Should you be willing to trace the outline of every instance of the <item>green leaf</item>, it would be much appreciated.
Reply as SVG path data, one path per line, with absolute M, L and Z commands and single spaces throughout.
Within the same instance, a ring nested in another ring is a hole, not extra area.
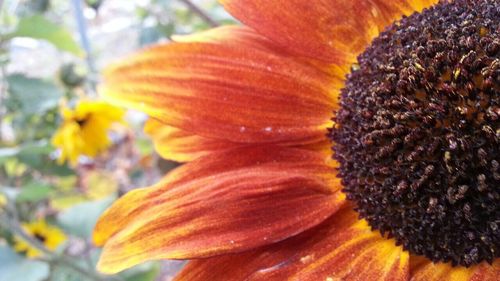
M 70 176 L 75 174 L 75 171 L 70 168 L 67 164 L 60 165 L 53 161 L 46 163 L 45 167 L 39 169 L 39 171 L 45 174 L 49 175 L 53 175 L 63 177 Z
M 94 279 L 87 277 L 76 271 L 70 268 L 61 266 L 56 266 L 52 268 L 51 277 L 50 281 L 93 281 Z M 84 265 L 84 261 L 78 264 Z
M 1 165 L 8 161 L 14 159 L 17 163 L 21 163 L 32 169 L 36 170 L 44 174 L 60 176 L 66 176 L 73 175 L 74 171 L 66 165 L 58 165 L 54 160 L 50 158 L 50 155 L 55 149 L 45 141 L 40 141 L 33 143 L 29 143 L 19 147 L 0 149 L 0 165 Z
M 70 208 L 60 213 L 58 217 L 58 221 L 61 226 L 67 233 L 83 238 L 87 238 L 91 236 L 94 227 L 99 217 L 104 211 L 116 199 L 114 195 L 103 200 L 81 203 Z
M 83 53 L 79 46 L 72 37 L 71 33 L 62 27 L 48 20 L 40 15 L 36 15 L 28 17 L 21 18 L 15 31 L 7 36 L 8 38 L 19 37 L 27 37 L 45 40 L 51 43 L 60 50 L 67 51 L 76 55 L 81 56 Z
M 20 193 L 19 194 L 16 199 L 17 202 L 35 202 L 48 198 L 50 194 L 55 190 L 52 186 L 37 182 L 32 182 L 22 188 Z
M 49 145 L 45 143 L 40 143 L 38 144 L 31 144 L 23 146 L 17 155 L 17 158 L 23 163 L 29 166 L 36 168 L 41 167 L 47 164 L 43 157 L 51 153 L 54 149 Z
M 50 8 L 50 0 L 32 0 L 27 3 L 29 8 L 34 12 L 39 13 L 43 13 L 49 10 Z
M 60 166 L 57 162 L 50 158 L 50 155 L 55 149 L 45 141 L 40 141 L 35 143 L 29 143 L 19 147 L 8 148 L 0 149 L 0 165 L 2 165 L 9 160 L 15 159 L 19 162 L 26 165 L 30 168 L 38 171 L 43 174 L 61 176 L 69 176 L 74 174 L 74 170 L 65 164 Z
M 30 78 L 20 74 L 14 74 L 7 77 L 8 87 L 10 94 L 8 102 L 12 105 L 15 104 L 26 114 L 39 114 L 44 112 L 57 106 L 59 99 L 63 96 L 63 92 L 54 83 L 35 78 Z
M 152 44 L 157 42 L 161 39 L 166 37 L 165 36 L 162 32 L 158 26 L 153 26 L 149 27 L 144 27 L 140 29 L 139 36 L 139 42 L 140 46 L 144 46 Z
M 73 269 L 57 265 L 52 268 L 51 277 L 50 281 L 95 281 L 96 279 L 78 272 Z M 79 257 L 78 259 L 74 259 L 76 263 L 82 267 L 93 271 L 96 267 L 101 251 L 101 249 L 91 249 L 88 256 L 84 257 Z M 113 278 L 106 278 L 103 276 L 102 280 L 116 280 Z
M 49 265 L 44 262 L 26 259 L 17 254 L 6 246 L 0 246 L 0 281 L 39 281 L 47 279 L 49 276 Z

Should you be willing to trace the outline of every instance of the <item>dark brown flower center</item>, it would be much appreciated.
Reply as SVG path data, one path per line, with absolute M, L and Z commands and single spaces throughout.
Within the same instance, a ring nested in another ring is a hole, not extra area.
M 75 119 L 75 122 L 80 126 L 78 127 L 83 128 L 87 122 L 90 118 L 90 114 L 85 115 L 83 118 L 81 118 Z
M 500 257 L 500 10 L 500 0 L 456 0 L 448 2 L 444 1 L 431 8 L 403 19 L 388 28 L 358 58 L 358 63 L 349 75 L 341 95 L 341 107 L 334 119 L 336 124 L 329 134 L 334 143 L 334 158 L 340 162 L 339 174 L 343 181 L 348 199 L 354 201 L 360 217 L 366 219 L 373 228 L 392 237 L 407 250 L 414 254 L 423 255 L 434 261 L 450 262 L 454 265 L 468 266 Z
M 44 243 L 46 241 L 46 237 L 43 235 L 39 233 L 34 233 L 34 235 L 33 235 L 35 239 L 42 243 Z

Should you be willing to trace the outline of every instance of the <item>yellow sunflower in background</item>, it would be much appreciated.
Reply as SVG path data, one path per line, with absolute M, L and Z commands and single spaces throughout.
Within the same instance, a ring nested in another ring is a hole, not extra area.
M 153 186 L 129 192 L 104 213 L 95 227 L 94 242 L 104 248 L 97 268 L 104 273 L 114 273 L 148 260 L 163 259 L 192 259 L 178 276 L 178 280 L 498 280 L 500 273 L 499 132 L 500 2 L 496 0 L 457 1 L 405 0 L 222 0 L 223 7 L 249 27 L 229 26 L 186 37 L 174 38 L 177 42 L 149 48 L 107 70 L 101 93 L 109 101 L 146 112 L 152 117 L 146 127 L 161 155 L 170 159 L 188 163 L 174 170 Z
M 60 150 L 59 162 L 63 163 L 68 160 L 72 165 L 76 165 L 79 156 L 84 155 L 90 157 L 94 157 L 109 147 L 111 143 L 108 133 L 112 125 L 123 121 L 124 110 L 99 101 L 80 101 L 74 109 L 68 108 L 63 108 L 62 112 L 63 122 L 53 137 L 52 144 Z
M 66 236 L 63 231 L 56 227 L 48 225 L 45 220 L 38 220 L 28 223 L 23 223 L 22 226 L 25 232 L 37 240 L 42 244 L 49 250 L 55 250 L 66 240 Z M 43 254 L 41 251 L 31 245 L 20 237 L 15 237 L 14 248 L 17 252 L 25 253 L 28 258 L 34 258 L 42 256 Z

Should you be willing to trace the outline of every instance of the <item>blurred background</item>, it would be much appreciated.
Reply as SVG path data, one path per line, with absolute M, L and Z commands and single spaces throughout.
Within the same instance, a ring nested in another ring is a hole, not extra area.
M 91 242 L 92 229 L 98 217 L 112 202 L 131 189 L 150 185 L 179 164 L 163 160 L 155 154 L 152 144 L 142 130 L 146 116 L 138 112 L 125 111 L 97 101 L 96 87 L 100 78 L 99 71 L 106 65 L 142 47 L 159 42 L 168 42 L 172 34 L 187 34 L 234 22 L 214 0 L 0 0 L 0 281 L 24 281 L 63 280 L 78 281 L 103 280 L 141 281 L 170 280 L 184 263 L 177 261 L 149 262 L 113 276 L 101 276 L 94 268 L 100 252 Z

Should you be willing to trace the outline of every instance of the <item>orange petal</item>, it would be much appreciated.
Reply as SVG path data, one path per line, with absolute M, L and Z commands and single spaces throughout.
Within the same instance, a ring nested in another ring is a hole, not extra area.
M 250 46 L 256 49 L 272 52 L 284 52 L 286 55 L 286 50 L 281 50 L 271 41 L 257 33 L 253 30 L 245 26 L 239 26 L 229 25 L 227 26 L 223 26 L 188 35 L 173 35 L 172 40 L 176 42 L 189 43 L 197 42 L 212 43 L 218 44 L 223 41 L 225 45 L 233 45 L 237 46 L 241 45 L 246 46 Z
M 439 0 L 394 0 L 390 1 L 382 0 L 369 1 L 363 0 L 314 0 L 310 1 L 296 0 L 219 0 L 232 15 L 257 31 L 281 45 L 297 53 L 308 56 L 332 62 L 353 62 L 356 56 L 386 27 L 403 15 L 408 15 L 414 12 L 430 6 Z
M 497 258 L 492 265 L 485 262 L 468 268 L 459 266 L 453 267 L 448 263 L 434 263 L 427 260 L 424 262 L 418 262 L 418 266 L 412 267 L 412 281 L 438 281 L 442 280 L 459 281 L 498 281 L 500 277 L 500 259 Z M 411 261 L 413 263 L 414 256 Z
M 394 241 L 382 238 L 378 232 L 372 232 L 365 221 L 357 221 L 357 214 L 348 207 L 336 213 L 329 219 L 317 227 L 280 243 L 257 250 L 244 253 L 207 259 L 191 261 L 178 276 L 176 280 L 188 280 L 192 281 L 203 280 L 302 280 L 392 280 L 396 281 L 409 279 L 409 255 L 400 248 L 395 246 Z
M 202 137 L 198 135 L 173 127 L 164 124 L 155 119 L 149 119 L 145 124 L 144 130 L 152 139 L 156 150 L 161 157 L 174 161 L 181 162 L 188 162 L 212 152 L 219 151 L 231 148 L 241 147 L 246 144 L 236 143 L 224 140 Z
M 313 143 L 324 138 L 325 130 L 329 125 L 332 112 L 337 102 L 337 93 L 342 84 L 339 78 L 329 72 L 334 67 L 311 63 L 272 48 L 271 42 L 249 30 L 234 27 L 229 29 L 217 29 L 224 34 L 217 36 L 217 31 L 212 31 L 210 36 L 199 36 L 203 42 L 192 43 L 193 37 L 185 43 L 175 43 L 157 46 L 143 51 L 122 63 L 108 69 L 105 73 L 105 82 L 101 88 L 101 94 L 109 100 L 117 104 L 143 111 L 169 125 L 205 137 L 245 143 Z M 232 33 L 238 39 L 234 42 L 229 38 Z
M 195 159 L 213 152 L 247 146 L 249 144 L 232 142 L 227 140 L 221 139 L 207 138 L 173 127 L 166 125 L 155 119 L 151 118 L 145 123 L 144 131 L 152 138 L 156 150 L 163 158 L 174 161 L 181 162 L 187 162 L 195 160 Z M 334 165 L 334 162 L 331 156 L 331 142 L 325 137 L 323 141 L 304 145 L 285 144 L 292 147 L 298 147 L 310 150 L 321 152 L 325 155 L 326 160 Z
M 274 42 L 261 35 L 250 28 L 245 26 L 230 26 L 224 26 L 189 35 L 175 35 L 171 38 L 176 42 L 182 42 L 186 43 L 193 42 L 215 43 L 222 42 L 226 45 L 239 46 L 244 45 L 256 49 L 272 53 L 278 53 L 282 56 L 290 56 L 293 60 L 314 66 L 325 71 L 334 76 L 335 88 L 342 88 L 345 76 L 349 71 L 350 66 L 345 66 L 342 61 L 337 64 L 326 64 L 324 62 L 304 57 L 298 57 L 289 52 L 286 48 L 279 46 Z M 336 91 L 332 92 L 336 94 Z
M 180 259 L 206 257 L 220 254 L 238 252 L 277 242 L 304 231 L 320 223 L 337 210 L 344 200 L 344 196 L 340 191 L 340 184 L 331 167 L 326 165 L 322 154 L 304 150 L 267 146 L 263 147 L 240 148 L 208 155 L 187 164 L 175 170 L 153 187 L 132 191 L 117 201 L 100 219 L 96 226 L 94 234 L 94 242 L 99 245 L 104 244 L 103 252 L 98 265 L 99 270 L 106 273 L 114 273 L 145 261 L 157 259 Z

